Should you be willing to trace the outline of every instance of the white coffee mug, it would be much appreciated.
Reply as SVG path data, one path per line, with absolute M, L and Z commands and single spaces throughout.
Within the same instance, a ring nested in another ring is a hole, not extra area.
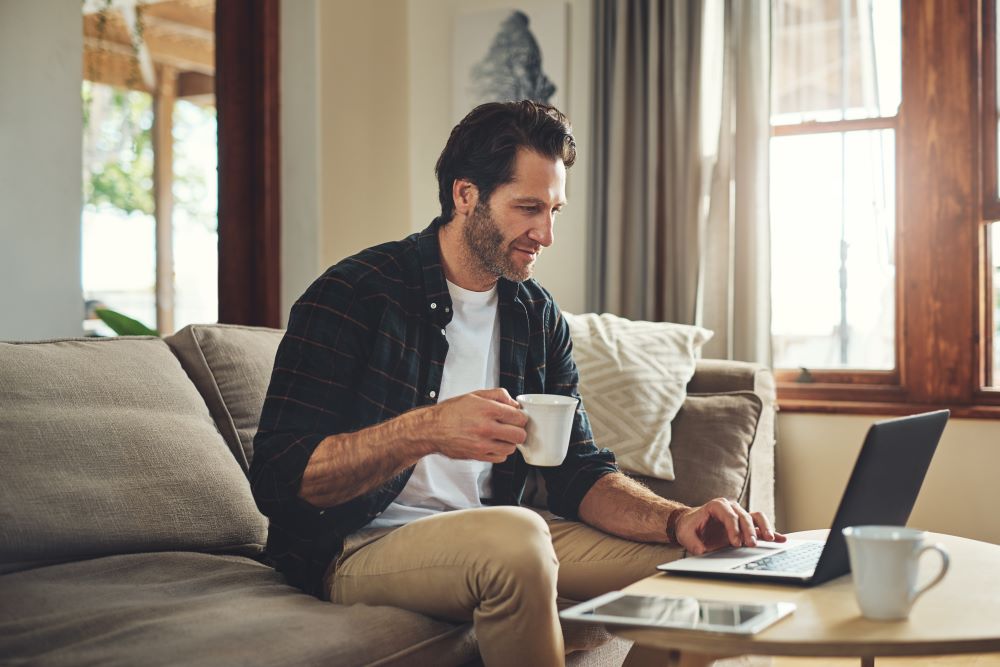
M 577 398 L 562 395 L 548 394 L 523 394 L 515 398 L 528 418 L 526 441 L 518 447 L 527 463 L 538 466 L 559 466 L 567 454 L 574 416 L 578 402 Z
M 943 579 L 949 568 L 950 561 L 947 551 L 939 544 L 924 545 L 925 532 L 918 530 L 895 526 L 859 526 L 842 529 L 847 542 L 856 596 L 863 615 L 867 618 L 878 620 L 898 620 L 907 618 L 916 599 Z M 940 571 L 935 578 L 923 587 L 917 588 L 916 582 L 918 573 L 920 556 L 927 551 L 935 551 L 941 556 L 942 562 Z

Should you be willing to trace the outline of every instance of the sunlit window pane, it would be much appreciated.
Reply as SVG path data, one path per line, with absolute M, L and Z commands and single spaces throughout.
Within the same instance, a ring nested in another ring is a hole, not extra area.
M 179 330 L 188 324 L 217 322 L 218 263 L 217 202 L 218 198 L 216 113 L 214 106 L 201 106 L 182 100 L 176 103 L 173 114 L 174 158 L 174 199 L 173 224 L 175 268 L 174 327 Z
M 772 330 L 775 367 L 894 369 L 895 275 L 894 132 L 886 130 L 779 137 L 771 139 L 772 309 Z
M 900 4 L 891 0 L 775 0 L 772 4 L 772 123 L 778 124 L 894 116 L 897 112 L 901 97 Z
M 155 222 L 153 216 L 152 180 L 151 97 L 147 94 L 84 82 L 84 142 L 83 178 L 85 203 L 82 214 L 82 282 L 85 299 L 90 307 L 101 306 L 123 313 L 150 327 L 156 327 L 155 280 Z M 114 333 L 95 318 L 84 322 L 87 332 L 108 335 Z

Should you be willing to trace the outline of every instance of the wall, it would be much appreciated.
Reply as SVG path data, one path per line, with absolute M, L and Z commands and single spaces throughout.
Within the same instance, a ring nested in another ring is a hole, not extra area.
M 322 202 L 321 191 L 322 173 L 320 100 L 320 72 L 323 66 L 319 59 L 320 32 L 318 0 L 294 0 L 281 3 L 280 32 L 281 132 L 282 136 L 281 185 L 282 200 L 281 251 L 281 302 L 282 324 L 286 325 L 290 307 L 327 265 L 323 261 L 323 227 L 320 223 Z
M 403 0 L 381 0 L 377 2 L 320 2 L 318 21 L 321 36 L 320 103 L 322 130 L 322 268 L 366 247 L 404 237 L 411 232 L 410 177 L 406 151 L 410 141 L 409 130 L 407 3 Z
M 508 0 L 409 0 L 409 55 L 410 115 L 409 119 L 411 192 L 410 208 L 413 215 L 413 229 L 421 229 L 440 212 L 433 168 L 455 122 L 452 116 L 452 47 L 455 18 L 459 11 L 517 7 L 530 8 L 531 0 L 519 3 Z M 563 110 L 572 121 L 579 149 L 577 163 L 568 173 L 567 188 L 568 206 L 556 223 L 555 242 L 539 259 L 535 277 L 549 290 L 564 309 L 570 312 L 582 312 L 584 303 L 586 240 L 586 213 L 588 160 L 587 139 L 590 134 L 590 98 L 591 0 L 572 0 L 566 3 L 568 15 L 568 97 Z
M 787 531 L 802 530 L 829 526 L 869 425 L 880 417 L 845 416 L 786 413 L 778 417 L 777 473 L 777 502 L 781 528 Z M 1000 523 L 995 512 L 1000 505 L 1000 484 L 996 481 L 1000 468 L 1000 424 L 990 420 L 954 420 L 947 425 L 910 520 L 911 526 L 1000 544 Z
M 323 2 L 319 0 L 285 0 L 281 3 L 282 151 L 282 321 L 286 323 L 290 306 L 316 277 L 337 261 L 364 248 L 406 236 L 411 233 L 409 147 L 407 6 L 405 0 L 382 0 L 376 3 Z
M 0 91 L 0 200 L 3 204 L 0 234 L 0 340 L 28 340 L 82 335 L 83 304 L 81 278 L 82 136 L 81 92 L 82 40 L 80 0 L 53 0 L 45 2 L 0 2 Z

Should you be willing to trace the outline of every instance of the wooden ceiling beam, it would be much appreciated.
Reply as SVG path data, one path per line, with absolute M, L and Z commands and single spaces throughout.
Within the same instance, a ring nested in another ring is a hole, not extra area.
M 160 33 L 177 35 L 192 40 L 209 44 L 214 43 L 214 30 L 179 22 L 171 19 L 161 18 L 150 14 L 148 10 L 143 13 L 144 30 L 153 30 Z
M 204 41 L 181 38 L 172 35 L 166 30 L 161 30 L 151 24 L 144 29 L 143 40 L 155 64 L 173 67 L 180 71 L 193 71 L 209 75 L 214 75 L 215 65 L 214 43 L 210 40 Z M 130 35 L 119 14 L 113 13 L 107 19 L 102 32 L 99 23 L 99 16 L 92 14 L 84 17 L 84 47 L 98 50 L 117 51 L 124 49 L 131 55 L 133 51 Z
M 143 16 L 147 18 L 156 19 L 200 29 L 211 33 L 214 39 L 214 12 L 212 8 L 215 3 L 204 3 L 200 6 L 196 6 L 192 3 L 182 3 L 174 1 L 165 1 L 143 6 Z
M 184 72 L 178 76 L 176 97 L 180 98 L 210 94 L 214 94 L 215 88 L 215 81 L 214 77 L 195 72 Z
M 133 61 L 131 50 L 125 52 L 107 49 L 101 51 L 85 48 L 83 62 L 83 78 L 94 83 L 98 83 L 120 88 L 152 93 L 145 84 L 138 68 L 138 64 Z
M 215 79 L 214 77 L 195 72 L 183 72 L 178 77 L 176 98 L 183 99 L 199 104 L 210 103 L 214 103 L 215 87 Z

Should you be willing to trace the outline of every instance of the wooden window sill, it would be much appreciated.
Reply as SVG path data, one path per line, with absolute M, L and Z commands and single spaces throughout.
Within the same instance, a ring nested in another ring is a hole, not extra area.
M 898 416 L 907 415 L 947 408 L 951 411 L 951 418 L 972 419 L 1000 419 L 1000 405 L 981 404 L 969 405 L 956 405 L 935 403 L 931 404 L 923 403 L 835 400 L 815 400 L 795 398 L 783 398 L 779 389 L 778 406 L 779 412 L 794 413 Z

